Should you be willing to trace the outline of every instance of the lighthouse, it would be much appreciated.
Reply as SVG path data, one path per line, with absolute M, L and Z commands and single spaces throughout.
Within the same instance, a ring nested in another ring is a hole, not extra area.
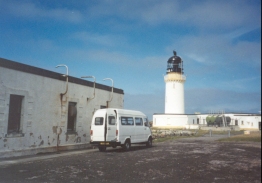
M 178 56 L 177 57 L 176 51 L 173 51 L 173 56 L 168 59 L 167 64 L 167 70 L 166 74 L 164 78 L 166 84 L 165 91 L 165 113 L 168 114 L 184 114 L 185 110 L 184 109 L 184 83 L 186 79 L 184 75 L 183 68 L 183 63 L 182 59 Z

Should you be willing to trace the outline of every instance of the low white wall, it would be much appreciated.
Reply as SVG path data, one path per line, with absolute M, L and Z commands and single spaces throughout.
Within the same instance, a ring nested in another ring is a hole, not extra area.
M 153 115 L 153 127 L 161 127 L 166 128 L 164 127 L 177 128 L 198 129 L 200 125 L 203 126 L 207 125 L 206 118 L 209 114 L 199 114 L 191 115 L 193 114 L 188 115 L 164 114 L 157 114 Z M 231 113 L 229 114 L 225 114 L 225 116 L 227 116 L 231 118 L 230 126 L 234 126 L 236 125 L 239 129 L 244 129 L 259 130 L 259 122 L 261 125 L 261 115 L 243 114 L 235 114 Z

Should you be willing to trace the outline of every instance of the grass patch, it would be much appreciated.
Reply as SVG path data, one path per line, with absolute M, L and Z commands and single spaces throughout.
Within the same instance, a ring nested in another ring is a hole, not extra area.
M 155 143 L 169 141 L 175 140 L 183 138 L 191 138 L 207 136 L 208 135 L 209 137 L 209 130 L 187 130 L 185 131 L 190 131 L 194 134 L 192 135 L 187 136 L 183 135 L 181 136 L 177 135 L 175 136 L 171 135 L 167 135 L 162 137 L 158 136 L 159 137 L 154 137 L 153 142 Z M 261 134 L 260 137 L 256 137 L 258 136 L 252 137 L 256 134 L 246 135 L 244 135 L 244 131 L 242 130 L 240 131 L 230 131 L 230 133 L 231 137 L 222 139 L 222 140 L 219 141 L 225 140 L 223 141 L 248 141 L 261 142 Z M 212 135 L 228 135 L 228 131 L 212 131 Z M 173 130 L 176 131 L 178 131 L 178 129 Z M 250 137 L 247 137 L 248 136 Z
M 183 138 L 192 138 L 196 136 L 167 136 L 165 137 L 159 137 L 153 140 L 153 143 L 157 143 L 162 142 L 175 140 Z
M 261 142 L 261 134 L 251 134 L 247 135 L 238 135 L 231 137 L 220 139 L 217 141 L 226 142 Z

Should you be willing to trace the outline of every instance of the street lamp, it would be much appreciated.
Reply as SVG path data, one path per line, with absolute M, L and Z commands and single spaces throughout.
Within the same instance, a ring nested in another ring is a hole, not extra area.
M 64 77 L 66 77 L 66 90 L 65 92 L 60 94 L 61 100 L 61 105 L 62 105 L 62 101 L 63 95 L 65 95 L 67 93 L 68 89 L 68 77 L 69 73 L 68 68 L 66 65 L 60 64 L 62 65 L 57 65 L 56 68 L 61 67 L 65 67 L 66 69 L 66 75 L 61 75 Z M 59 149 L 59 144 L 60 140 L 59 140 L 61 132 L 62 134 L 62 129 L 60 128 L 60 124 L 58 124 L 57 133 L 57 144 L 56 148 L 58 153 Z M 62 106 L 61 107 L 61 118 L 62 116 Z
M 114 85 L 113 84 L 113 80 L 110 78 L 106 78 L 104 79 L 103 80 L 103 81 L 107 80 L 111 80 L 112 84 L 112 88 L 110 100 L 108 101 L 107 102 L 107 108 L 110 101 L 111 103 L 113 96 L 113 89 Z
M 83 76 L 80 78 L 93 78 L 94 80 L 94 84 L 93 89 L 94 87 L 93 97 L 89 99 L 94 99 L 95 97 L 95 86 L 96 80 L 94 76 Z M 88 98 L 87 99 L 88 101 Z
M 66 67 L 66 75 L 61 75 L 65 77 L 66 77 L 66 90 L 63 94 L 62 92 L 61 95 L 65 95 L 67 93 L 68 89 L 68 72 L 69 74 L 68 67 L 66 65 L 60 64 L 62 65 L 57 65 L 56 68 L 61 67 Z

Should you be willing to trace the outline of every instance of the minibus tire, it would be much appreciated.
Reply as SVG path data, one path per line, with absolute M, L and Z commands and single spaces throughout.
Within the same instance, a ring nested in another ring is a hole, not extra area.
M 129 140 L 126 140 L 123 147 L 125 151 L 129 151 L 131 146 L 131 144 Z
M 100 152 L 105 152 L 106 151 L 106 147 L 100 146 L 102 147 L 98 147 Z
M 152 139 L 153 138 L 149 137 L 147 142 L 146 145 L 148 147 L 152 147 Z

